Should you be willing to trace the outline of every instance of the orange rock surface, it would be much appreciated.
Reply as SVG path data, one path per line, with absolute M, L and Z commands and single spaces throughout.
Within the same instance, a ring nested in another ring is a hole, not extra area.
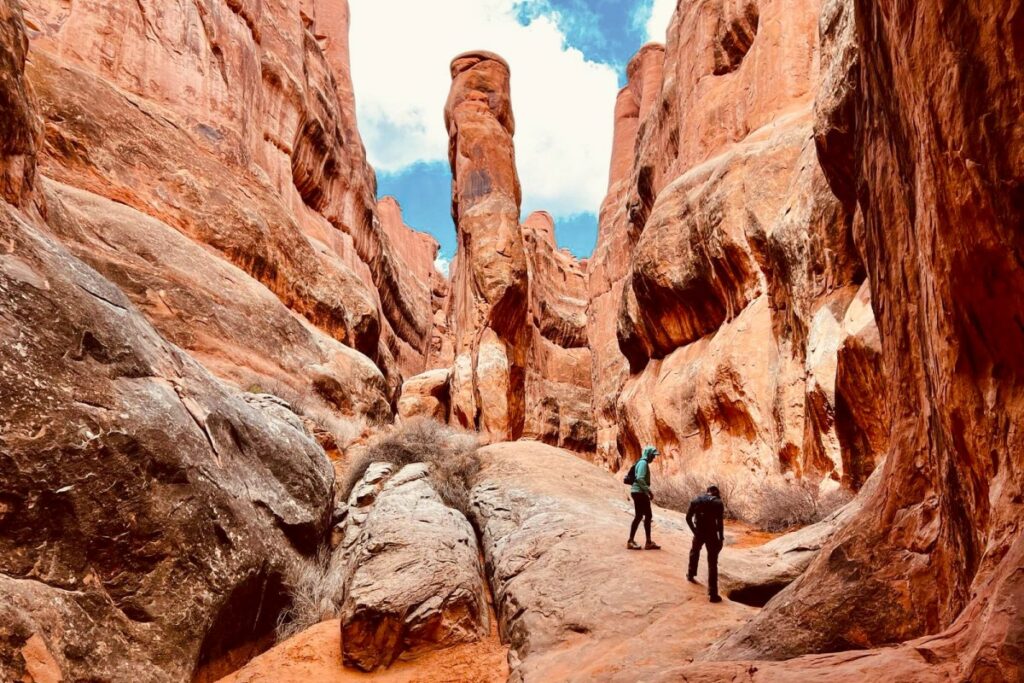
M 619 94 L 609 192 L 602 207 L 598 245 L 588 267 L 597 437 L 596 461 L 615 469 L 637 458 L 644 443 L 661 445 L 669 469 L 742 482 L 785 477 L 824 480 L 823 488 L 860 485 L 877 463 L 887 435 L 869 409 L 856 403 L 877 380 L 879 358 L 864 346 L 848 345 L 840 377 L 839 350 L 855 334 L 870 342 L 872 325 L 863 265 L 852 238 L 852 213 L 834 194 L 818 162 L 812 134 L 812 104 L 819 76 L 818 4 L 782 0 L 774 2 L 705 3 L 680 6 L 672 19 L 666 46 L 646 45 L 629 65 L 629 85 Z
M 592 450 L 594 442 L 591 403 L 590 357 L 586 319 L 586 275 L 580 262 L 556 246 L 552 217 L 542 211 L 530 215 L 522 226 L 519 221 L 521 192 L 515 163 L 509 68 L 502 58 L 491 53 L 475 52 L 457 56 L 450 65 L 453 80 L 445 111 L 452 176 L 452 215 L 457 227 L 459 249 L 453 263 L 447 325 L 455 353 L 449 383 L 450 419 L 455 425 L 480 431 L 489 442 L 527 437 L 583 451 Z M 409 392 L 420 392 L 420 384 L 409 386 Z

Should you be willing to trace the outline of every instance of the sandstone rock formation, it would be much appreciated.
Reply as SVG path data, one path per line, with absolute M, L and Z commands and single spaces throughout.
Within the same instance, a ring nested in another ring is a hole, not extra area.
M 513 144 L 514 124 L 510 98 L 508 66 L 499 56 L 481 51 L 458 56 L 451 63 L 452 85 L 444 112 L 449 138 L 449 159 L 452 171 L 452 214 L 458 233 L 458 253 L 452 268 L 452 287 L 449 319 L 454 341 L 455 356 L 451 384 L 452 416 L 457 425 L 481 431 L 489 440 L 517 439 L 523 432 L 525 408 L 523 403 L 526 359 L 527 263 L 519 221 L 521 191 L 515 165 Z
M 119 289 L 56 243 L 35 217 L 0 206 L 2 327 L 0 350 L 0 501 L 0 605 L 0 677 L 13 680 L 25 676 L 32 650 L 45 651 L 66 678 L 183 680 L 238 648 L 253 648 L 273 634 L 274 616 L 286 600 L 281 581 L 287 566 L 314 551 L 329 524 L 333 474 L 325 455 L 300 424 L 245 402 L 242 395 L 217 381 L 189 356 L 159 336 Z
M 0 505 L 0 624 L 0 678 L 136 680 L 211 680 L 270 645 L 277 616 L 286 603 L 286 573 L 303 564 L 326 539 L 331 518 L 333 470 L 301 420 L 276 399 L 240 391 L 281 385 L 298 396 L 313 395 L 339 414 L 389 421 L 402 363 L 417 371 L 425 367 L 435 311 L 412 311 L 422 269 L 403 265 L 434 253 L 425 241 L 410 242 L 399 255 L 376 215 L 373 178 L 358 139 L 346 56 L 347 6 L 343 3 L 196 3 L 172 8 L 146 0 L 132 5 L 3 1 L 0 5 L 0 275 L 3 348 L 0 356 Z M 431 282 L 429 299 L 443 287 Z
M 525 441 L 489 446 L 479 451 L 484 465 L 473 493 L 473 518 L 482 535 L 482 548 L 494 592 L 502 638 L 510 647 L 511 681 L 645 679 L 669 662 L 689 659 L 719 636 L 749 618 L 752 609 L 736 603 L 709 605 L 705 588 L 686 583 L 681 577 L 689 538 L 682 515 L 658 509 L 655 533 L 664 551 L 636 553 L 624 549 L 624 536 L 633 512 L 621 480 L 565 450 Z
M 418 417 L 425 417 L 445 424 L 449 420 L 450 406 L 449 388 L 451 371 L 447 367 L 428 371 L 407 379 L 403 385 L 401 396 L 398 402 L 398 414 L 403 419 L 410 419 Z
M 427 463 L 410 464 L 398 470 L 388 463 L 373 463 L 351 493 L 341 546 L 346 564 L 344 598 L 341 617 L 342 651 L 345 664 L 368 672 L 392 664 L 397 658 L 412 659 L 425 651 L 482 639 L 489 631 L 486 592 L 474 530 L 462 514 L 445 505 L 430 483 Z
M 613 468 L 635 459 L 644 443 L 656 443 L 669 453 L 668 468 L 745 481 L 771 476 L 824 478 L 824 487 L 859 486 L 873 470 L 886 439 L 885 422 L 855 401 L 879 383 L 878 356 L 871 352 L 870 294 L 852 234 L 852 213 L 834 194 L 818 162 L 812 131 L 813 95 L 818 76 L 817 3 L 797 0 L 769 3 L 708 3 L 680 6 L 672 20 L 666 46 L 646 45 L 634 58 L 616 108 L 616 137 L 596 252 L 590 264 L 589 338 L 592 344 L 598 442 L 595 460 Z
M 450 65 L 453 81 L 445 112 L 452 172 L 452 211 L 460 246 L 451 267 L 452 276 L 447 327 L 454 343 L 455 356 L 450 376 L 450 421 L 464 428 L 479 429 L 490 442 L 528 437 L 581 451 L 591 451 L 595 442 L 591 405 L 590 355 L 586 321 L 586 275 L 582 264 L 556 246 L 553 221 L 548 214 L 538 211 L 519 224 L 521 193 L 515 163 L 508 65 L 493 53 L 475 52 L 457 56 Z M 422 385 L 413 382 L 402 396 L 422 394 Z M 406 406 L 420 405 L 418 399 L 410 398 Z M 424 410 L 435 410 L 431 403 Z
M 372 359 L 387 379 L 389 402 L 402 380 L 395 356 L 419 372 L 431 333 L 429 313 L 414 309 L 418 284 L 413 270 L 405 266 L 377 216 L 374 174 L 367 164 L 354 119 L 354 104 L 347 62 L 348 11 L 346 2 L 262 4 L 205 1 L 171 10 L 149 0 L 131 5 L 113 4 L 69 7 L 55 0 L 25 2 L 33 48 L 31 79 L 40 95 L 47 133 L 42 172 L 61 183 L 128 205 L 203 244 L 271 290 L 287 306 L 326 333 Z M 120 36 L 115 45 L 105 38 L 113 32 Z M 195 37 L 187 51 L 178 48 Z
M 879 325 L 886 405 L 893 422 L 880 488 L 866 500 L 860 513 L 822 552 L 802 578 L 777 597 L 760 616 L 725 643 L 717 656 L 772 657 L 885 644 L 937 632 L 907 645 L 930 664 L 959 680 L 1019 680 L 1022 676 L 1020 603 L 1024 541 L 1019 528 L 1021 434 L 1011 426 L 1020 422 L 1023 369 L 1019 350 L 1024 339 L 1020 294 L 1024 289 L 1021 225 L 1024 220 L 1019 100 L 1024 74 L 1019 60 L 1007 59 L 1007 30 L 1021 28 L 1018 2 L 958 3 L 943 14 L 890 2 L 828 3 L 821 30 L 846 56 L 855 51 L 855 107 L 826 107 L 824 131 L 847 131 L 856 144 L 848 153 L 825 153 L 825 171 L 838 188 L 852 181 L 858 218 L 856 237 L 867 266 Z M 847 97 L 845 87 L 823 93 L 822 102 L 837 102 Z
M 572 254 L 557 248 L 553 220 L 547 213 L 537 212 L 527 218 L 522 227 L 528 267 L 530 337 L 524 395 L 527 408 L 523 436 L 577 451 L 591 452 L 595 445 L 592 409 L 591 358 L 586 329 L 586 274 Z
M 619 348 L 616 333 L 616 320 L 634 241 L 629 232 L 630 212 L 626 199 L 633 177 L 636 144 L 640 121 L 647 118 L 656 94 L 660 92 L 664 46 L 649 43 L 632 59 L 627 70 L 629 81 L 619 93 L 615 104 L 614 139 L 610 168 L 608 193 L 600 208 L 597 245 L 588 263 L 588 337 L 592 355 L 592 376 L 596 446 L 595 461 L 615 470 L 629 456 L 620 452 L 618 440 L 619 430 L 617 400 L 628 373 L 627 363 Z
M 401 293 L 402 299 L 400 304 L 414 322 L 415 337 L 410 342 L 398 336 L 394 337 L 397 348 L 392 351 L 405 378 L 443 365 L 450 366 L 452 361 L 451 341 L 448 334 L 444 311 L 448 293 L 448 281 L 434 265 L 440 247 L 432 236 L 415 230 L 404 224 L 400 206 L 394 197 L 385 197 L 377 202 L 377 214 L 398 261 L 405 269 L 402 281 L 405 286 Z

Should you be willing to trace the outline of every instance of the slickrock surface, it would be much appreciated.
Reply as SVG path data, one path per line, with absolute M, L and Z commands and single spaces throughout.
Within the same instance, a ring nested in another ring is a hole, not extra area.
M 850 155 L 829 155 L 828 176 L 856 180 L 857 241 L 866 258 L 879 325 L 886 405 L 894 422 L 880 488 L 865 501 L 861 512 L 820 554 L 804 576 L 776 598 L 762 614 L 723 644 L 719 657 L 785 657 L 800 653 L 880 645 L 937 632 L 907 646 L 958 680 L 1020 680 L 1023 676 L 1021 603 L 1024 538 L 1021 533 L 1021 462 L 1024 371 L 1019 349 L 1024 341 L 1023 269 L 1022 134 L 1018 101 L 1024 75 L 1020 60 L 1008 59 L 1010 17 L 1022 17 L 1018 2 L 960 3 L 941 17 L 923 7 L 897 7 L 895 2 L 854 2 L 841 8 L 855 16 L 850 48 L 859 53 L 855 115 L 857 145 Z M 842 20 L 822 21 L 823 33 L 841 43 Z M 827 128 L 841 129 L 851 121 L 830 119 Z M 834 102 L 844 93 L 827 92 L 821 99 Z
M 396 659 L 413 659 L 427 651 L 482 639 L 489 631 L 486 592 L 474 529 L 460 512 L 445 506 L 430 482 L 427 464 L 410 464 L 396 471 L 391 464 L 373 463 L 351 493 L 340 551 L 346 564 L 344 597 L 341 620 L 343 662 L 366 672 L 391 665 Z
M 709 604 L 705 587 L 685 582 L 685 563 L 691 537 L 681 514 L 655 509 L 655 537 L 664 550 L 631 552 L 624 547 L 633 510 L 625 487 L 616 477 L 562 450 L 532 441 L 491 445 L 479 451 L 485 465 L 473 493 L 473 518 L 482 535 L 482 548 L 491 580 L 502 637 L 509 644 L 513 680 L 636 680 L 672 661 L 684 661 L 750 617 L 754 609 L 735 603 Z

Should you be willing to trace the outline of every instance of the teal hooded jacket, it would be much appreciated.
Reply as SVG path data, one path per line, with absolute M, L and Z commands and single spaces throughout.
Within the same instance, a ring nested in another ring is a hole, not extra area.
M 649 463 L 654 460 L 658 453 L 657 449 L 652 446 L 647 446 L 643 449 L 641 459 L 635 464 L 635 480 L 631 488 L 631 493 L 643 493 L 650 494 L 650 472 Z

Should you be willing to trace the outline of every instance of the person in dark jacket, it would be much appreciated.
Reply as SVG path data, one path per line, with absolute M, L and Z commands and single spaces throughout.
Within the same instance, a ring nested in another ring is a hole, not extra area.
M 693 533 L 693 539 L 689 557 L 687 580 L 695 583 L 701 547 L 706 547 L 708 567 L 708 589 L 711 603 L 721 602 L 721 598 L 718 594 L 718 570 L 717 566 L 718 556 L 724 543 L 724 506 L 717 486 L 711 484 L 705 494 L 699 495 L 690 502 L 685 520 Z
M 634 504 L 635 514 L 631 526 L 627 548 L 631 550 L 637 550 L 641 548 L 634 540 L 635 535 L 641 521 L 643 521 L 646 539 L 645 550 L 657 550 L 661 547 L 652 541 L 651 533 L 652 517 L 652 509 L 651 504 L 654 498 L 650 485 L 650 465 L 659 454 L 658 450 L 653 446 L 647 446 L 643 449 L 641 458 L 634 467 L 635 478 L 631 488 L 631 497 Z

